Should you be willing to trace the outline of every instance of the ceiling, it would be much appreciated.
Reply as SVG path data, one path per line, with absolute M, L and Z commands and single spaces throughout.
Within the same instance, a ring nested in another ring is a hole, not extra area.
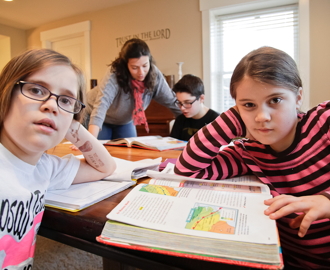
M 29 29 L 58 20 L 77 15 L 102 9 L 125 4 L 139 0 L 14 0 L 11 2 L 0 0 L 0 24 L 1 24 L 21 29 Z

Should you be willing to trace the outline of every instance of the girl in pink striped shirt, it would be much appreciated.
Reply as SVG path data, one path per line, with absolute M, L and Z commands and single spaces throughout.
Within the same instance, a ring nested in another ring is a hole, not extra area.
M 277 221 L 286 269 L 330 269 L 330 154 L 330 102 L 325 102 L 303 114 L 299 110 L 302 100 L 302 84 L 297 67 L 293 59 L 283 51 L 269 47 L 262 47 L 247 54 L 235 68 L 230 85 L 230 92 L 236 102 L 236 106 L 223 113 L 214 121 L 195 134 L 191 139 L 176 163 L 175 172 L 181 175 L 214 180 L 218 180 L 246 174 L 253 174 L 270 187 L 273 198 L 265 201 L 267 208 L 264 213 Z M 228 144 L 236 137 L 248 138 L 234 140 L 234 145 L 227 147 L 220 151 L 220 147 Z

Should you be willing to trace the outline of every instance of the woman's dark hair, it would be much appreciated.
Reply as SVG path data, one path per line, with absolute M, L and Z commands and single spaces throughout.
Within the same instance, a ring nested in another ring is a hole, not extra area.
M 230 84 L 230 92 L 232 97 L 236 100 L 236 89 L 241 80 L 246 76 L 250 77 L 257 82 L 261 82 L 276 86 L 280 86 L 290 90 L 297 94 L 302 85 L 302 83 L 296 63 L 287 53 L 278 49 L 271 47 L 262 47 L 252 51 L 242 58 L 236 67 L 233 73 Z
M 118 57 L 109 65 L 111 68 L 111 72 L 115 73 L 119 87 L 121 87 L 125 93 L 132 92 L 130 83 L 131 75 L 128 68 L 128 63 L 129 59 L 134 58 L 139 58 L 142 56 L 148 56 L 149 60 L 150 68 L 148 73 L 144 80 L 144 84 L 147 90 L 152 92 L 156 82 L 156 78 L 157 74 L 156 74 L 154 66 L 154 62 L 148 46 L 143 40 L 137 38 L 133 38 L 125 42 L 120 52 Z

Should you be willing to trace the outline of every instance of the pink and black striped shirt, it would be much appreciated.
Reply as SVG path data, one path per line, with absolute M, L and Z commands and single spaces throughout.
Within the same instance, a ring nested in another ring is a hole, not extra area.
M 176 163 L 175 173 L 182 175 L 198 178 L 217 180 L 248 174 L 253 174 L 270 187 L 273 196 L 284 194 L 299 196 L 314 195 L 325 191 L 330 192 L 330 101 L 321 104 L 307 112 L 297 115 L 300 120 L 296 128 L 296 134 L 292 145 L 282 152 L 276 152 L 267 145 L 263 145 L 257 141 L 242 139 L 235 140 L 233 146 L 227 147 L 220 151 L 221 146 L 229 144 L 233 138 L 246 136 L 246 128 L 239 114 L 232 108 L 221 115 L 214 121 L 203 128 L 193 136 Z M 297 215 L 292 214 L 277 221 L 285 262 L 298 269 L 330 269 L 330 221 L 326 219 L 315 221 L 309 229 L 305 237 L 299 238 L 297 229 L 291 229 L 287 223 Z

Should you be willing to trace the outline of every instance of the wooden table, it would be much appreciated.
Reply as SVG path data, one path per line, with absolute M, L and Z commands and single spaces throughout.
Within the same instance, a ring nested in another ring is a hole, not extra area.
M 239 267 L 177 257 L 113 247 L 97 242 L 95 238 L 100 235 L 104 225 L 107 220 L 106 216 L 127 194 L 131 188 L 130 188 L 85 209 L 78 212 L 70 212 L 48 207 L 46 208 L 38 234 L 42 236 L 62 243 L 103 257 L 104 269 L 127 269 L 127 265 L 142 269 L 159 270 L 196 269 L 200 270 L 207 269 L 247 269 Z M 121 147 L 107 146 L 108 151 L 115 157 L 133 161 L 149 158 L 156 158 L 160 156 L 165 160 L 167 158 L 177 158 L 181 152 L 177 150 L 173 150 L 160 152 L 150 150 Z M 71 153 L 79 156 L 80 151 L 71 151 L 69 144 L 60 144 L 53 149 L 46 151 L 50 154 L 61 156 Z

